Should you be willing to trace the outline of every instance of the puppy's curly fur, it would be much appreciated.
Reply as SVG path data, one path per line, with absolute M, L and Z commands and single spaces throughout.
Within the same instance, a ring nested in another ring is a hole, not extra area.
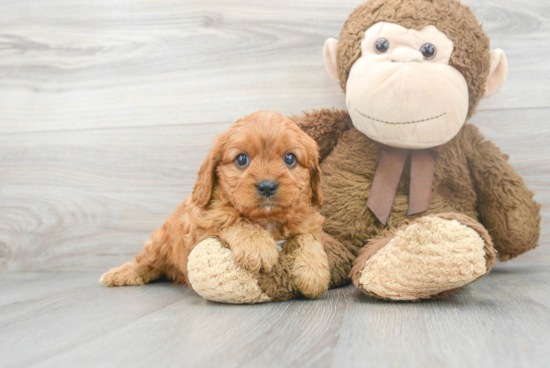
M 289 269 L 295 288 L 306 297 L 315 298 L 327 290 L 330 279 L 328 260 L 321 241 L 327 235 L 322 232 L 323 218 L 316 208 L 322 204 L 317 144 L 292 121 L 275 112 L 261 111 L 240 119 L 225 132 L 215 138 L 214 144 L 200 169 L 193 193 L 179 206 L 162 227 L 154 231 L 150 240 L 146 242 L 141 253 L 132 261 L 109 271 L 102 276 L 101 281 L 107 286 L 143 285 L 164 275 L 176 282 L 188 284 L 187 262 L 190 254 L 196 244 L 209 237 L 218 237 L 232 252 L 237 264 L 256 274 L 261 270 L 268 271 L 278 262 L 279 252 L 276 241 L 285 240 L 284 253 L 289 263 Z M 262 180 L 278 184 L 275 194 L 271 196 L 260 195 L 257 186 Z M 243 154 L 249 156 L 247 165 L 237 165 L 236 158 Z M 295 166 L 285 163 L 285 156 L 290 153 L 296 158 Z

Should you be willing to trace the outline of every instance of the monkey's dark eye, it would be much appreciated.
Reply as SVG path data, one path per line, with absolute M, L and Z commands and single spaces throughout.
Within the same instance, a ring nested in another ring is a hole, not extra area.
M 436 48 L 433 44 L 427 43 L 421 47 L 420 51 L 425 59 L 429 60 L 433 58 L 436 54 Z
M 243 168 L 249 165 L 249 158 L 247 154 L 243 153 L 240 153 L 235 160 L 236 167 Z
M 390 45 L 389 41 L 388 40 L 384 38 L 381 38 L 377 40 L 375 44 L 375 51 L 378 53 L 384 53 L 389 49 Z
M 297 162 L 297 160 L 294 154 L 290 153 L 287 153 L 284 158 L 284 161 L 287 166 L 291 168 L 295 166 Z

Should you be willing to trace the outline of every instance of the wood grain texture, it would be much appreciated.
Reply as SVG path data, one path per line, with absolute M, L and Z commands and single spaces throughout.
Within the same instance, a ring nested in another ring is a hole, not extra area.
M 7 298 L 0 305 L 0 353 L 3 367 L 121 367 L 366 367 L 499 367 L 548 367 L 550 336 L 550 267 L 537 263 L 524 262 L 507 267 L 498 264 L 490 275 L 448 299 L 418 303 L 389 303 L 367 297 L 351 286 L 330 291 L 316 301 L 297 300 L 248 306 L 223 305 L 206 301 L 185 286 L 160 282 L 141 287 L 105 288 L 97 283 L 98 273 L 13 273 L 0 275 L 0 295 Z
M 289 114 L 314 108 L 345 107 L 343 93 L 327 74 L 323 65 L 322 48 L 326 37 L 337 37 L 346 17 L 363 0 L 282 0 L 274 1 L 164 0 L 160 3 L 154 0 L 92 1 L 54 0 L 1 1 L 0 37 L 0 132 L 18 132 L 138 126 L 196 124 L 207 122 L 232 121 L 257 109 L 269 109 Z M 550 50 L 547 46 L 550 30 L 550 11 L 546 0 L 523 1 L 519 0 L 466 0 L 476 13 L 492 40 L 492 47 L 506 49 L 510 70 L 508 82 L 498 95 L 482 103 L 480 109 L 549 107 L 550 91 L 548 87 Z

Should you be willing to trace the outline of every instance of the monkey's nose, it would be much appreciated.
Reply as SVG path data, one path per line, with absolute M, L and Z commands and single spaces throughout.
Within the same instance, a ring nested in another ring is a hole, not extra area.
M 397 48 L 390 54 L 390 59 L 395 62 L 401 62 L 422 61 L 423 59 L 422 54 L 418 51 L 410 49 L 401 48 Z
M 268 198 L 272 196 L 276 193 L 278 186 L 278 184 L 272 181 L 263 180 L 257 184 L 256 188 L 259 194 L 264 197 Z

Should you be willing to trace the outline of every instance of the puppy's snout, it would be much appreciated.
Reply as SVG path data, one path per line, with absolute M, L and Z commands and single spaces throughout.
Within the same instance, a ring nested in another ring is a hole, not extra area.
M 264 180 L 264 181 L 259 182 L 256 186 L 256 188 L 259 194 L 264 197 L 269 197 L 273 196 L 276 192 L 278 187 L 278 185 L 276 182 Z

